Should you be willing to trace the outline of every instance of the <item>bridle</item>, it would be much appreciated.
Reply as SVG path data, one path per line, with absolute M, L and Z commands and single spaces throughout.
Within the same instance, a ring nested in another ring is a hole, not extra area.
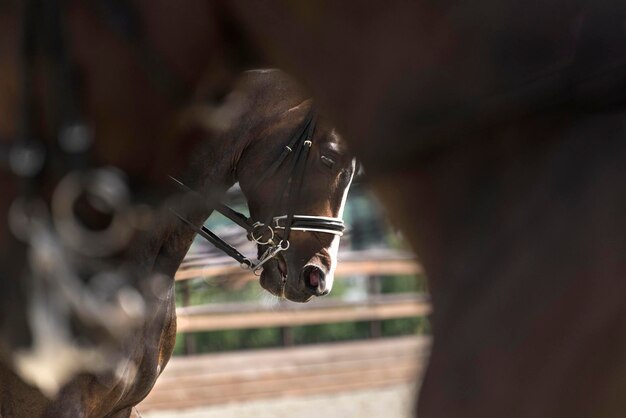
M 291 231 L 298 231 L 331 234 L 342 237 L 345 227 L 344 222 L 341 218 L 311 215 L 295 215 L 295 207 L 298 200 L 305 173 L 306 163 L 312 144 L 312 139 L 316 124 L 316 117 L 314 111 L 310 111 L 301 125 L 284 148 L 280 156 L 257 181 L 256 185 L 260 184 L 278 171 L 289 157 L 293 155 L 289 169 L 289 175 L 283 182 L 274 208 L 263 222 L 247 217 L 220 202 L 212 206 L 212 208 L 242 228 L 246 230 L 248 239 L 259 245 L 264 245 L 268 246 L 256 263 L 252 261 L 235 248 L 204 226 L 197 226 L 175 210 L 170 209 L 178 219 L 223 252 L 240 263 L 241 267 L 259 275 L 265 263 L 276 257 L 280 252 L 285 251 L 291 246 L 289 239 Z M 175 178 L 170 177 L 177 187 L 185 193 L 194 195 L 204 201 L 204 197 Z M 287 190 L 288 200 L 286 206 L 286 214 L 276 215 Z

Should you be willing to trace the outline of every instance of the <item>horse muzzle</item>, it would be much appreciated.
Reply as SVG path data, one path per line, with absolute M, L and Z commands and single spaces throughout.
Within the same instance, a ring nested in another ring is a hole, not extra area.
M 308 301 L 313 297 L 325 296 L 330 292 L 332 285 L 332 275 L 329 275 L 329 269 L 319 257 L 314 257 L 303 266 L 295 266 L 287 261 L 285 257 L 281 254 L 267 263 L 264 267 L 260 277 L 260 283 L 263 288 L 276 296 L 290 300 L 290 301 L 303 303 Z

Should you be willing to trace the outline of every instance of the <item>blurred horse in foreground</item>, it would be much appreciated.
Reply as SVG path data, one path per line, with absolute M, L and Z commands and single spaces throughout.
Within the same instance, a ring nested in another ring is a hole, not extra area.
M 166 175 L 183 173 L 192 152 L 202 143 L 197 135 L 186 135 L 179 125 L 180 111 L 193 101 L 208 68 L 227 68 L 236 60 L 214 46 L 216 26 L 207 24 L 208 17 L 220 14 L 205 2 L 189 2 L 184 10 L 163 3 L 137 7 L 125 2 L 24 1 L 4 3 L 0 8 L 1 53 L 0 142 L 2 151 L 0 229 L 0 416 L 80 416 L 129 415 L 128 407 L 149 390 L 170 355 L 175 332 L 173 280 L 154 269 L 163 258 L 158 254 L 164 243 L 164 225 L 178 222 L 158 206 L 172 192 Z M 204 89 L 216 97 L 203 97 L 204 104 L 224 94 L 219 90 L 230 82 L 215 73 L 211 80 L 217 83 Z
M 257 44 L 283 67 L 304 81 L 362 161 L 392 219 L 403 231 L 425 267 L 432 295 L 433 347 L 417 403 L 417 417 L 626 417 L 626 129 L 626 3 L 618 1 L 550 0 L 539 2 L 489 0 L 481 2 L 346 2 L 296 3 L 282 1 L 236 2 L 237 13 Z

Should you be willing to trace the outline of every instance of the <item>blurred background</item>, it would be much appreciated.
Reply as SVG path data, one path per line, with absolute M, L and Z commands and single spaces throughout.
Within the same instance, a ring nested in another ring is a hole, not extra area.
M 336 278 L 331 294 L 302 305 L 279 299 L 260 288 L 256 277 L 241 268 L 201 238 L 197 238 L 176 276 L 178 332 L 175 354 L 151 393 L 137 408 L 144 417 L 347 417 L 407 417 L 411 411 L 416 384 L 422 370 L 429 341 L 429 305 L 425 278 L 418 262 L 408 249 L 401 236 L 389 223 L 381 206 L 363 181 L 356 180 L 351 188 L 344 215 L 348 229 L 341 241 Z M 244 232 L 216 212 L 205 224 L 249 256 L 254 256 L 255 248 L 246 240 Z M 236 185 L 229 191 L 226 203 L 243 213 L 248 214 L 244 199 Z

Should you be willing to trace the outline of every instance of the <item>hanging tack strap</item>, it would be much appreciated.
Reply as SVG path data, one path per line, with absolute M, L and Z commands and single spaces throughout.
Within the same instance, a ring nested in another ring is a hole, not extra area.
M 256 184 L 260 184 L 276 172 L 287 158 L 295 149 L 297 152 L 297 148 L 303 136 L 309 128 L 313 119 L 313 112 L 310 112 L 307 116 L 304 123 L 300 127 L 292 137 L 289 143 L 284 147 L 282 152 L 278 159 L 263 173 L 259 179 Z
M 315 112 L 312 108 L 306 116 L 305 122 L 290 141 L 290 146 L 295 147 L 295 153 L 288 171 L 289 175 L 285 180 L 277 196 L 279 197 L 272 211 L 270 211 L 265 223 L 265 225 L 271 225 L 274 217 L 274 214 L 278 212 L 284 196 L 289 188 L 289 195 L 293 195 L 295 191 L 294 186 L 294 180 L 298 177 L 298 173 L 304 171 L 306 164 L 306 158 L 311 145 L 311 139 L 315 126 Z M 295 205 L 295 201 L 290 197 L 287 208 L 287 213 L 289 213 L 291 208 Z M 288 240 L 289 233 L 289 229 L 286 229 L 283 238 L 284 242 Z
M 243 214 L 221 203 L 221 202 L 211 205 L 205 199 L 200 193 L 192 189 L 177 179 L 169 175 L 170 180 L 182 191 L 196 197 L 208 207 L 211 207 L 215 210 L 241 227 L 250 233 L 255 230 L 255 227 L 251 220 Z
M 244 267 L 249 268 L 253 266 L 253 263 L 236 249 L 209 230 L 203 226 L 199 227 L 194 224 L 178 213 L 174 209 L 169 209 L 176 217 L 193 230 L 226 254 L 239 262 Z

